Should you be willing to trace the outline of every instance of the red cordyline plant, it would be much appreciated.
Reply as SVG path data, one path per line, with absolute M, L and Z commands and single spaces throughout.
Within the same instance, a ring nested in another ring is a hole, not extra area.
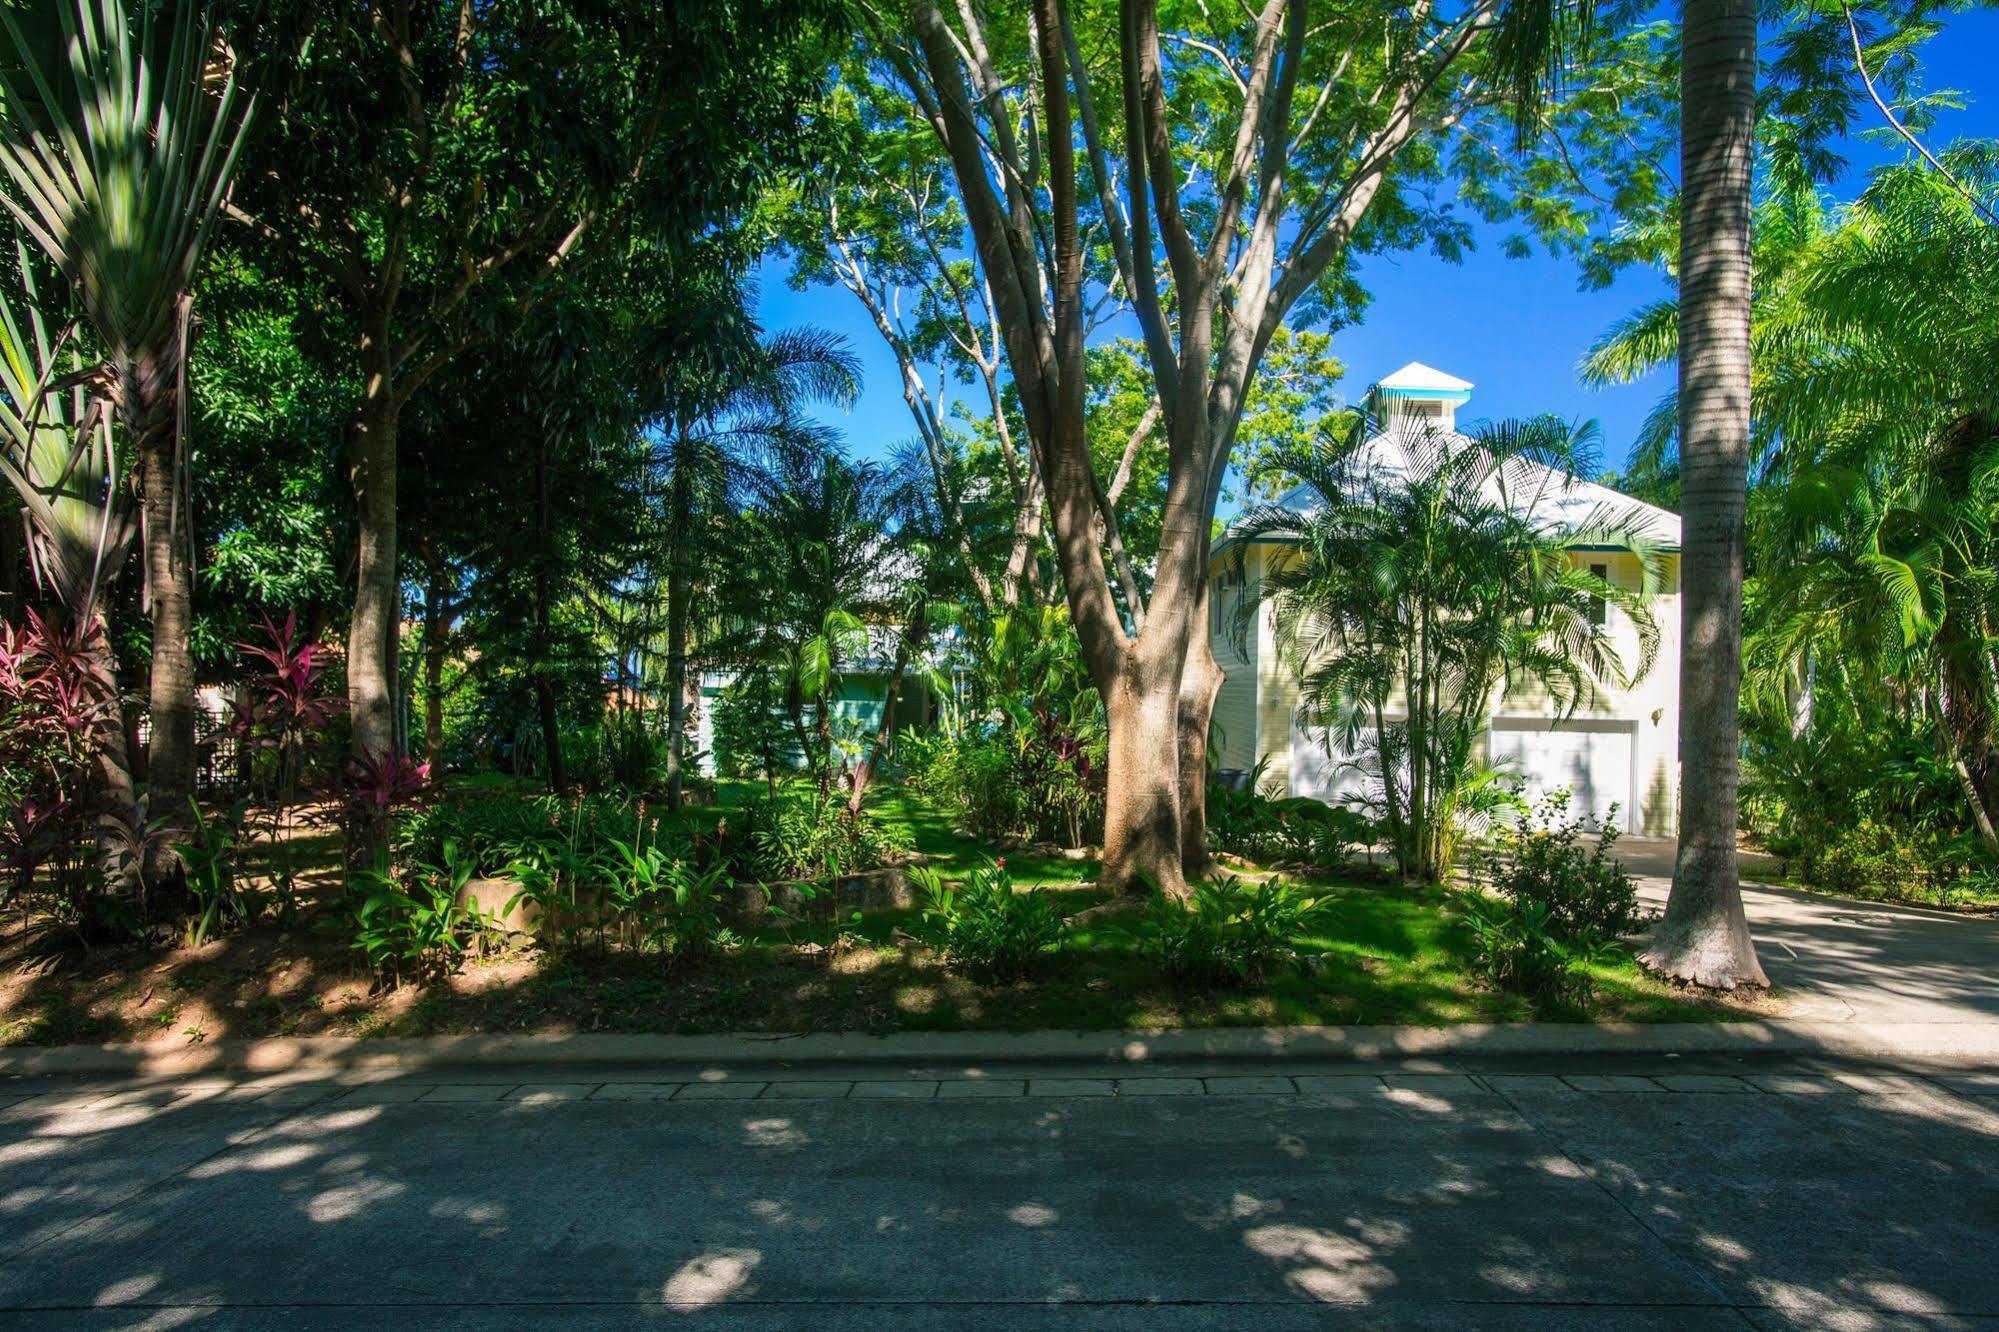
M 393 752 L 385 756 L 358 757 L 350 760 L 346 785 L 346 803 L 358 814 L 381 816 L 419 802 L 431 794 L 430 763 L 416 761 L 404 754 Z
M 387 834 L 395 813 L 428 800 L 435 794 L 429 762 L 416 761 L 404 754 L 393 751 L 385 755 L 358 756 L 349 760 L 344 787 L 344 816 L 349 845 L 388 845 L 393 840 Z M 388 864 L 374 866 L 377 871 L 388 872 Z
M 299 802 L 299 791 L 309 748 L 322 739 L 345 701 L 325 692 L 327 649 L 315 641 L 300 641 L 295 611 L 278 624 L 267 614 L 261 616 L 262 641 L 236 644 L 247 660 L 262 666 L 249 680 L 248 696 L 237 698 L 231 731 L 241 744 L 274 750 L 277 768 L 275 790 L 266 834 L 272 847 L 273 879 L 281 920 L 288 923 L 296 904 L 296 877 L 290 854 L 290 827 Z
M 322 692 L 328 650 L 318 642 L 299 642 L 296 613 L 288 613 L 281 626 L 266 615 L 261 617 L 265 642 L 236 644 L 246 656 L 265 663 L 266 669 L 253 679 L 253 697 L 238 700 L 235 729 L 239 737 L 260 745 L 298 749 L 321 736 L 344 706 L 344 700 Z
M 101 625 L 73 626 L 28 610 L 23 624 L 0 622 L 0 803 L 9 813 L 0 826 L 0 864 L 6 868 L 8 898 L 30 891 L 44 878 L 58 895 L 58 906 L 74 916 L 90 887 L 89 825 L 92 812 L 90 777 L 106 717 L 117 709 L 116 686 L 102 664 L 108 659 Z

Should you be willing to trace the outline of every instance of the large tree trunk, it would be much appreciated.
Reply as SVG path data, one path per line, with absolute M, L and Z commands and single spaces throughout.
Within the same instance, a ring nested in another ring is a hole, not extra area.
M 1741 898 L 1736 847 L 1744 518 L 1750 421 L 1751 194 L 1758 28 L 1753 0 L 1683 0 L 1679 381 L 1683 514 L 1680 748 L 1682 806 L 1679 852 L 1666 914 L 1643 958 L 1646 964 L 1670 977 L 1714 988 L 1768 985 L 1748 930 Z
M 394 394 L 385 320 L 371 320 L 362 345 L 363 395 L 348 437 L 349 477 L 357 505 L 358 553 L 355 600 L 349 631 L 347 670 L 352 753 L 358 758 L 371 759 L 391 756 L 395 747 L 394 703 L 400 609 L 399 602 L 397 508 L 397 438 L 400 410 Z
M 554 595 L 553 578 L 554 541 L 547 437 L 538 437 L 534 458 L 537 513 L 537 547 L 533 585 L 534 688 L 544 741 L 548 781 L 552 792 L 561 792 L 569 785 L 561 742 L 553 663 L 552 603 Z
M 151 604 L 151 664 L 149 674 L 148 817 L 178 829 L 187 826 L 195 773 L 195 676 L 191 647 L 192 603 L 191 535 L 176 515 L 179 488 L 176 483 L 174 427 L 169 409 L 151 412 L 154 424 L 136 446 L 138 480 L 144 517 L 143 539 L 148 592 Z M 144 872 L 151 878 L 168 867 L 150 863 Z
M 1101 884 L 1117 893 L 1134 893 L 1154 888 L 1171 897 L 1184 897 L 1188 893 L 1182 868 L 1181 813 L 1182 793 L 1179 778 L 1179 706 L 1184 644 L 1173 643 L 1171 634 L 1149 631 L 1126 650 L 1116 682 L 1104 695 L 1109 731 Z
M 98 811 L 96 821 L 96 850 L 108 884 L 117 890 L 144 889 L 132 872 L 133 867 L 121 864 L 123 841 L 120 830 L 131 827 L 136 816 L 136 795 L 127 735 L 124 702 L 114 651 L 110 644 L 108 624 L 100 605 L 81 612 L 104 632 L 103 646 L 89 666 L 107 692 L 111 705 L 95 726 Z
M 667 679 L 668 711 L 666 777 L 668 810 L 679 810 L 684 802 L 684 755 L 688 716 L 687 690 L 688 588 L 686 577 L 676 567 L 668 575 L 667 644 Z
M 537 674 L 534 689 L 545 748 L 547 776 L 550 790 L 557 793 L 564 791 L 568 786 L 565 759 L 562 749 L 557 701 L 553 680 L 545 672 Z
M 1213 656 L 1205 621 L 1206 590 L 1201 597 L 1203 612 L 1196 615 L 1181 680 L 1178 708 L 1181 864 L 1184 873 L 1190 881 L 1205 877 L 1211 869 L 1206 820 L 1206 799 L 1208 779 L 1208 745 L 1214 705 L 1225 676 Z
M 25 537 L 24 528 L 19 516 L 10 510 L 0 515 L 0 612 L 11 618 L 17 614 L 24 587 L 22 572 L 25 566 Z

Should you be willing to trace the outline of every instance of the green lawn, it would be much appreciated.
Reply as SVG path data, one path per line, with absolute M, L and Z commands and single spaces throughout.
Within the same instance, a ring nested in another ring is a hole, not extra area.
M 1536 1014 L 1528 1003 L 1485 987 L 1465 968 L 1462 934 L 1438 896 L 1350 884 L 1332 888 L 1331 922 L 1310 966 L 1243 989 L 1197 990 L 1169 984 L 1125 941 L 1106 931 L 1078 930 L 1037 976 L 1008 986 L 979 985 L 946 968 L 932 951 L 906 943 L 913 912 L 872 914 L 833 938 L 830 928 L 793 936 L 800 946 L 752 948 L 671 969 L 649 959 L 580 955 L 553 957 L 507 986 L 467 994 L 437 990 L 379 1029 L 383 1034 L 414 1035 L 567 1025 L 593 1030 L 709 1032 L 740 1030 L 1010 1030 L 1253 1025 L 1445 1024 L 1474 1021 L 1712 1021 L 1747 1016 L 1741 1008 L 1691 999 L 1650 979 L 1628 960 L 1596 970 L 1596 999 L 1590 1008 Z M 1053 889 L 1066 911 L 1101 900 L 1094 888 L 1071 884 Z

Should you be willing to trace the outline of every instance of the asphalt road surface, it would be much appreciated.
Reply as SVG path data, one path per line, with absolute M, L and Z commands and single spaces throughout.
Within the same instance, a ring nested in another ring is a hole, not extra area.
M 0 1082 L 0 1325 L 44 1327 L 302 1326 L 311 1327 L 603 1326 L 695 1320 L 725 1327 L 937 1328 L 1957 1326 L 1999 1320 L 1999 1073 L 1740 1058 L 1360 1064 L 1065 1066 L 493 1070 L 164 1082 Z

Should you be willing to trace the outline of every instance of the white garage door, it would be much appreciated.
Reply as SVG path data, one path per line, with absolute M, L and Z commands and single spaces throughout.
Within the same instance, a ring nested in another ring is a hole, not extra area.
M 1492 726 L 1490 755 L 1493 766 L 1514 773 L 1523 780 L 1523 794 L 1531 803 L 1556 790 L 1568 789 L 1570 817 L 1582 816 L 1593 824 L 1601 822 L 1614 804 L 1617 808 L 1616 826 L 1626 832 L 1636 827 L 1632 787 L 1634 725 L 1620 722 L 1566 722 L 1550 727 L 1546 721 L 1496 719 Z

